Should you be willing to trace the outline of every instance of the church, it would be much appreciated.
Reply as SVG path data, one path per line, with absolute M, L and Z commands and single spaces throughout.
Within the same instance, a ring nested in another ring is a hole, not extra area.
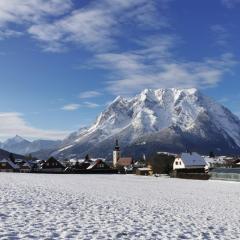
M 121 168 L 128 167 L 132 165 L 133 165 L 133 161 L 132 157 L 121 157 L 121 152 L 118 140 L 116 140 L 115 146 L 113 152 L 113 168 Z

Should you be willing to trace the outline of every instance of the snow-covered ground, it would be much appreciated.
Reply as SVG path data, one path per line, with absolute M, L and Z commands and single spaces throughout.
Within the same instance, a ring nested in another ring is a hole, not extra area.
M 134 239 L 240 239 L 240 183 L 216 181 L 201 181 L 118 175 L 52 175 L 22 174 L 0 173 L 0 239 Z

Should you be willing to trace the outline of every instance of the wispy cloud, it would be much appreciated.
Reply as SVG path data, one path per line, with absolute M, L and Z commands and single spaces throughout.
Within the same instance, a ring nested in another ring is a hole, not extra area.
M 223 46 L 227 46 L 229 41 L 230 35 L 228 31 L 225 26 L 218 24 L 214 25 L 212 25 L 210 29 L 211 29 L 211 30 L 215 35 L 216 39 L 216 43 L 220 46 L 222 47 Z
M 89 102 L 88 102 L 84 102 L 83 106 L 89 108 L 96 108 L 102 106 L 98 104 L 97 103 Z
M 90 51 L 96 51 L 101 52 L 113 49 L 118 48 L 118 41 L 120 36 L 125 34 L 124 29 L 128 26 L 144 29 L 165 27 L 168 26 L 168 21 L 165 16 L 164 11 L 171 0 L 114 0 L 90 1 L 82 7 L 73 9 L 74 4 L 72 0 L 51 0 L 47 1 L 43 0 L 0 0 L 0 37 L 20 36 L 18 34 L 28 34 L 38 41 L 45 51 L 58 52 L 66 50 L 69 43 L 86 48 Z M 16 30 L 16 26 L 21 26 L 21 32 Z
M 240 0 L 222 0 L 223 5 L 227 7 L 228 8 L 232 8 L 236 6 L 238 4 L 240 4 Z
M 102 93 L 98 91 L 87 91 L 83 92 L 79 94 L 79 98 L 82 99 L 93 98 L 98 97 L 102 95 Z
M 7 29 L 2 29 L 4 30 L 0 30 L 0 40 L 2 40 L 8 38 L 14 37 L 18 37 L 23 35 L 23 33 L 18 31 Z
M 16 30 L 16 26 L 23 25 L 27 27 L 30 25 L 38 23 L 47 21 L 50 17 L 54 17 L 59 16 L 70 10 L 72 8 L 72 4 L 71 0 L 65 0 L 64 2 L 60 0 L 51 0 L 47 1 L 43 0 L 10 0 L 12 1 L 6 0 L 0 0 L 0 37 L 3 38 L 3 37 L 18 36 L 24 32 L 20 32 Z
M 63 106 L 61 109 L 67 111 L 74 111 L 78 110 L 81 106 L 80 104 L 71 103 L 73 104 L 68 104 Z
M 45 130 L 33 127 L 26 122 L 23 115 L 21 113 L 13 112 L 1 112 L 0 115 L 0 138 L 3 139 L 10 137 L 11 137 L 17 134 L 21 136 L 34 139 L 38 138 L 45 139 L 62 139 L 70 133 L 66 131 L 49 130 Z
M 92 102 L 85 101 L 87 102 L 84 102 L 80 104 L 75 103 L 64 105 L 61 109 L 61 110 L 68 111 L 75 111 L 81 108 L 96 108 L 102 106 L 96 103 Z
M 73 11 L 65 17 L 55 21 L 36 24 L 32 25 L 28 30 L 29 35 L 30 34 L 36 39 L 42 42 L 45 50 L 50 51 L 61 51 L 64 46 L 68 43 L 74 43 L 82 46 L 91 51 L 100 51 L 100 52 L 115 48 L 118 44 L 116 39 L 124 33 L 120 30 L 123 29 L 125 24 L 130 24 L 141 27 L 155 27 L 165 26 L 167 21 L 159 12 L 160 6 L 164 7 L 169 0 L 159 0 L 158 7 L 154 0 L 141 0 L 137 1 L 133 0 L 102 0 L 101 3 L 94 1 L 83 8 Z
M 26 32 L 39 42 L 45 51 L 49 51 L 56 52 L 65 50 L 70 45 L 74 44 L 78 47 L 85 48 L 91 53 L 94 60 L 94 66 L 105 69 L 109 72 L 107 85 L 106 89 L 113 94 L 130 94 L 138 91 L 146 87 L 156 88 L 163 87 L 198 87 L 202 88 L 216 86 L 221 80 L 225 74 L 230 72 L 232 68 L 237 62 L 232 54 L 228 53 L 218 57 L 201 59 L 197 61 L 193 61 L 179 58 L 175 52 L 176 47 L 180 39 L 175 34 L 163 34 L 166 27 L 169 31 L 169 22 L 165 14 L 171 0 L 114 0 L 90 1 L 82 7 L 73 10 L 73 1 L 69 0 L 64 1 L 58 0 L 38 0 L 34 1 L 30 0 L 4 0 L 0 2 L 0 35 L 11 35 L 10 30 L 14 34 L 15 29 L 12 29 L 12 24 L 21 24 L 25 26 Z M 227 30 L 221 25 L 216 25 L 211 28 L 218 36 L 218 44 L 226 44 L 227 38 Z M 69 104 L 62 107 L 63 110 L 72 111 L 76 110 L 81 107 L 92 107 L 95 105 L 80 103 L 82 104 Z M 142 34 L 140 40 L 136 40 L 130 33 L 125 31 L 134 28 L 138 28 Z M 86 99 L 99 96 L 99 92 L 90 91 L 78 96 L 82 99 Z M 154 35 L 146 38 L 142 37 L 147 30 L 148 37 L 155 28 L 162 29 L 162 35 Z M 222 0 L 222 3 L 229 7 L 234 5 L 240 1 L 240 0 Z M 121 39 L 131 44 L 131 50 L 123 50 Z
M 233 66 L 235 66 L 237 62 L 232 54 L 228 53 L 224 54 L 218 58 L 207 58 L 200 61 L 186 61 L 177 57 L 172 50 L 174 46 L 176 47 L 174 39 L 169 36 L 163 36 L 164 41 L 153 41 L 157 37 L 148 39 L 137 50 L 127 52 L 98 54 L 96 57 L 96 65 L 102 68 L 113 69 L 108 83 L 107 90 L 115 94 L 132 94 L 142 90 L 144 88 L 175 87 L 197 87 L 202 88 L 216 86 L 221 80 L 225 73 L 230 73 Z M 165 40 L 169 38 L 169 42 Z

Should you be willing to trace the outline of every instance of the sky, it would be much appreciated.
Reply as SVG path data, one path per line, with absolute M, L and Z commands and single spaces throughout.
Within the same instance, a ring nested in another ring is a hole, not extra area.
M 119 95 L 130 97 L 137 94 L 146 88 L 198 88 L 204 93 L 230 109 L 236 115 L 240 116 L 240 83 L 239 79 L 240 73 L 240 0 L 106 0 L 0 0 L 0 140 L 4 140 L 17 134 L 29 139 L 62 139 L 72 132 L 82 127 L 90 125 L 95 121 L 99 113 L 105 109 L 108 103 Z

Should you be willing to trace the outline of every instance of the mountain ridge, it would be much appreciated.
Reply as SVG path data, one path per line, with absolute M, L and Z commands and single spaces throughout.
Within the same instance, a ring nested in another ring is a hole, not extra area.
M 87 153 L 95 155 L 99 154 L 99 157 L 111 156 L 112 146 L 115 139 L 119 139 L 123 150 L 134 156 L 137 154 L 134 148 L 137 149 L 142 146 L 141 152 L 151 152 L 165 150 L 178 152 L 186 150 L 186 146 L 200 152 L 204 152 L 215 151 L 221 153 L 238 153 L 240 149 L 240 120 L 225 107 L 215 102 L 195 88 L 186 89 L 172 88 L 168 89 L 146 89 L 134 97 L 129 99 L 119 96 L 99 115 L 95 123 L 88 128 L 85 128 L 71 134 L 69 138 L 66 138 L 60 148 L 53 152 L 52 155 L 59 157 L 77 156 L 81 157 Z
M 7 140 L 1 143 L 0 144 L 0 148 L 6 151 L 11 152 L 22 155 L 26 155 L 31 153 L 33 152 L 42 151 L 40 150 L 54 149 L 58 147 L 61 143 L 61 141 L 55 140 L 57 141 L 51 140 L 44 140 L 38 139 L 40 140 L 29 141 L 18 135 L 15 136 L 15 137 L 7 139 Z

